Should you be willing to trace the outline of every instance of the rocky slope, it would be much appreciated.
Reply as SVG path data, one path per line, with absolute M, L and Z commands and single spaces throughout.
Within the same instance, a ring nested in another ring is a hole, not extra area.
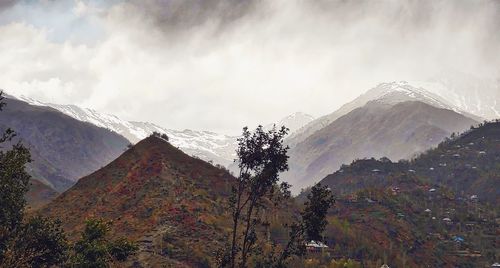
M 189 156 L 161 138 L 151 136 L 138 143 L 110 164 L 90 175 L 79 180 L 77 184 L 57 198 L 47 206 L 41 210 L 43 214 L 61 219 L 65 228 L 72 238 L 83 226 L 83 219 L 90 217 L 103 218 L 114 222 L 112 233 L 138 241 L 141 250 L 134 261 L 142 267 L 160 267 L 160 263 L 169 267 L 204 267 L 213 263 L 214 252 L 224 243 L 224 231 L 228 224 L 225 203 L 229 194 L 233 178 L 230 174 L 203 161 Z

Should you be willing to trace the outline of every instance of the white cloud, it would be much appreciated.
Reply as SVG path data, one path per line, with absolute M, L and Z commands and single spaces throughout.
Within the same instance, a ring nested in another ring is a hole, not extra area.
M 38 28 L 27 23 L 13 23 L 0 26 L 0 35 L 4 41 L 0 42 L 0 66 L 7 66 L 0 74 L 0 88 L 15 90 L 44 101 L 78 104 L 121 116 L 128 119 L 151 121 L 170 128 L 192 128 L 237 133 L 243 125 L 266 124 L 294 111 L 302 111 L 320 115 L 328 113 L 377 83 L 390 80 L 413 80 L 424 79 L 443 69 L 454 69 L 480 75 L 499 76 L 500 60 L 495 53 L 500 50 L 498 36 L 494 36 L 494 26 L 499 16 L 484 2 L 467 9 L 469 13 L 464 13 L 450 2 L 442 1 L 440 6 L 427 8 L 429 18 L 420 18 L 423 13 L 410 6 L 391 1 L 355 6 L 322 7 L 309 5 L 307 1 L 272 0 L 226 27 L 210 17 L 199 23 L 179 28 L 175 31 L 163 27 L 149 12 L 129 3 L 120 3 L 105 10 L 94 8 L 86 1 L 76 1 L 73 9 L 75 16 L 92 21 L 103 33 L 100 39 L 88 44 L 75 42 L 71 39 L 61 42 L 53 41 L 49 36 L 50 29 Z

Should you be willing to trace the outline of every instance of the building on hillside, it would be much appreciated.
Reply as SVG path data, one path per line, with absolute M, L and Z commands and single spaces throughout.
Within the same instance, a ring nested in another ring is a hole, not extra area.
M 321 252 L 324 250 L 330 248 L 322 242 L 318 241 L 311 240 L 310 242 L 306 243 L 306 250 L 309 252 Z

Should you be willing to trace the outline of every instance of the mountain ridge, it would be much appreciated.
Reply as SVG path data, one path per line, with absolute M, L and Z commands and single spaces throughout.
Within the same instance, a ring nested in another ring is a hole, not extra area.
M 349 163 L 355 159 L 366 157 L 388 157 L 395 160 L 412 157 L 415 153 L 424 151 L 436 145 L 443 139 L 453 132 L 463 131 L 477 122 L 453 111 L 439 108 L 417 101 L 408 101 L 393 105 L 386 102 L 371 101 L 364 106 L 356 109 L 337 119 L 327 126 L 317 131 L 300 143 L 290 149 L 289 153 L 290 159 L 290 170 L 283 175 L 283 179 L 291 183 L 296 194 L 301 187 L 307 187 L 337 169 L 343 164 Z
M 292 147 L 299 143 L 317 131 L 328 125 L 337 119 L 355 109 L 363 106 L 372 101 L 378 101 L 393 104 L 406 101 L 421 101 L 436 107 L 452 110 L 458 113 L 463 114 L 477 121 L 483 121 L 480 117 L 462 110 L 450 103 L 442 97 L 426 89 L 418 84 L 416 87 L 406 81 L 392 82 L 381 83 L 362 94 L 353 100 L 343 105 L 335 111 L 329 114 L 318 118 L 305 125 L 287 138 L 287 143 Z
M 47 189 L 42 189 L 40 182 L 58 192 L 62 192 L 72 186 L 77 179 L 101 167 L 111 161 L 125 149 L 128 142 L 125 138 L 115 133 L 88 123 L 79 121 L 60 112 L 50 107 L 34 106 L 19 100 L 7 98 L 3 101 L 7 104 L 0 113 L 0 131 L 9 128 L 14 130 L 17 136 L 7 145 L 20 142 L 30 150 L 32 162 L 27 165 L 26 169 L 35 181 L 32 185 L 35 191 L 32 199 L 28 194 L 28 200 L 45 202 L 42 197 L 52 198 L 55 194 Z M 37 195 L 38 190 L 42 190 L 47 194 Z

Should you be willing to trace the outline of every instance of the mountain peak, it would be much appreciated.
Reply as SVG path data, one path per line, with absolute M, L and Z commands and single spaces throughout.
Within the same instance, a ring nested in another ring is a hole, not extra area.
M 406 81 L 399 81 L 397 82 L 381 83 L 367 92 L 366 95 L 370 95 L 371 99 L 372 100 L 384 102 L 392 104 L 398 103 L 406 101 L 420 101 L 434 106 L 440 108 L 452 108 L 450 104 L 447 103 L 447 101 L 423 88 L 422 87 L 414 86 Z
M 191 157 L 159 137 L 149 136 L 139 142 L 107 166 L 79 180 L 77 184 L 61 195 L 41 210 L 44 215 L 60 218 L 71 239 L 75 239 L 84 226 L 81 219 L 97 217 L 113 221 L 112 234 L 128 237 L 137 241 L 140 249 L 137 258 L 153 262 L 157 260 L 170 267 L 180 267 L 176 262 L 186 260 L 176 255 L 157 255 L 148 249 L 164 246 L 166 234 L 171 238 L 182 242 L 186 249 L 200 248 L 205 256 L 210 254 L 217 248 L 223 245 L 225 225 L 213 225 L 214 222 L 229 222 L 225 211 L 234 178 L 227 172 L 199 159 Z M 200 266 L 198 259 L 195 258 L 194 268 Z M 207 246 L 207 241 L 211 241 L 210 246 Z
M 418 83 L 403 81 L 393 81 L 379 84 L 358 97 L 352 101 L 343 105 L 339 109 L 332 113 L 318 118 L 308 123 L 298 130 L 290 135 L 287 139 L 288 145 L 293 146 L 303 141 L 312 134 L 333 122 L 337 119 L 357 108 L 363 107 L 369 102 L 377 102 L 392 105 L 408 101 L 419 101 L 430 105 L 439 108 L 451 110 L 464 115 L 478 121 L 482 121 L 481 118 L 467 113 L 450 103 L 442 97 L 429 91 Z
M 273 125 L 276 125 L 278 127 L 284 126 L 290 129 L 290 134 L 291 134 L 303 127 L 305 125 L 313 121 L 314 117 L 311 115 L 301 112 L 296 112 L 294 113 L 289 115 L 283 118 L 277 122 L 272 124 L 267 125 L 265 128 L 268 129 L 272 128 Z

